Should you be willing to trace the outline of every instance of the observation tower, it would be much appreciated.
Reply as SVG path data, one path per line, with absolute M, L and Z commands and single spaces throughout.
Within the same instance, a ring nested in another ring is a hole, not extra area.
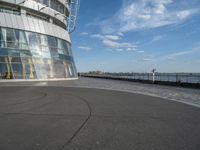
M 0 80 L 7 80 L 11 79 L 16 80 L 59 80 L 77 79 L 77 74 L 72 53 L 71 46 L 70 33 L 74 31 L 79 4 L 79 0 L 0 0 Z

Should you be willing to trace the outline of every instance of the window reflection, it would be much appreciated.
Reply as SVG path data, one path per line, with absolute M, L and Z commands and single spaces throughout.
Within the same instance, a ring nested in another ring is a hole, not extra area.
M 19 31 L 19 39 L 18 37 L 19 41 L 19 49 L 28 49 L 29 48 L 28 45 L 25 34 L 23 31 Z
M 5 47 L 5 38 L 6 36 L 5 37 L 6 31 L 6 30 L 2 28 L 2 30 L 0 27 L 0 47 Z
M 7 29 L 6 31 L 6 35 L 7 47 L 16 48 L 17 48 L 18 43 L 15 32 L 13 29 Z
M 58 39 L 58 53 L 60 54 L 64 54 L 64 46 L 62 40 Z
M 39 42 L 38 37 L 36 33 L 28 32 L 26 32 L 27 40 L 28 40 L 29 48 L 32 50 L 39 50 Z
M 18 30 L 4 28 L 0 28 L 0 47 L 16 48 L 21 49 L 28 50 L 30 49 L 34 54 L 35 52 L 33 51 L 41 51 L 36 53 L 36 54 L 40 54 L 44 52 L 44 54 L 48 56 L 49 59 L 50 55 L 50 51 L 52 55 L 53 56 L 57 56 L 58 58 L 58 54 L 68 55 L 72 55 L 71 52 L 71 48 L 70 44 L 66 41 L 50 36 L 43 35 L 35 33 L 30 32 L 26 32 Z
M 7 64 L 5 63 L 0 63 L 0 75 L 1 79 L 6 79 L 6 73 L 8 72 L 7 68 Z
M 39 2 L 48 6 L 49 6 L 49 0 L 39 0 Z
M 48 6 L 53 9 L 63 14 L 64 14 L 64 5 L 57 0 L 36 0 L 34 1 L 38 1 L 38 2 L 46 5 L 47 6 Z
M 0 78 L 3 79 L 48 79 L 57 78 L 76 77 L 76 72 L 73 60 L 71 54 L 71 48 L 70 44 L 66 41 L 51 36 L 43 35 L 35 33 L 5 28 L 0 28 Z
M 50 7 L 55 10 L 63 14 L 64 14 L 64 8 L 63 4 L 62 4 L 56 0 L 51 0 L 51 2 Z
M 9 7 L 0 6 L 0 12 L 8 13 L 18 15 L 20 15 L 20 10 L 15 8 Z

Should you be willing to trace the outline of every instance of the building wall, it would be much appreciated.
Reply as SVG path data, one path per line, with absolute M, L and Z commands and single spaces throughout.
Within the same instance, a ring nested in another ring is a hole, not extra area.
M 0 11 L 0 25 L 1 27 L 5 27 L 17 29 L 22 30 L 39 33 L 48 35 L 57 37 L 70 42 L 70 38 L 68 32 L 64 29 L 56 25 L 45 21 L 30 17 L 25 16 L 17 15 L 6 13 L 1 13 Z
M 6 2 L 4 0 L 0 0 L 0 68 L 0 79 L 48 79 L 71 78 L 76 78 L 77 76 L 76 70 L 72 54 L 70 37 L 66 29 L 66 19 L 62 20 L 60 16 L 66 17 L 68 13 L 66 12 L 61 13 L 56 10 L 52 10 L 52 8 L 47 8 L 41 3 L 50 2 L 47 0 L 28 0 L 21 4 L 20 0 L 10 0 Z M 64 0 L 57 0 L 60 4 L 64 3 Z M 54 15 L 45 13 L 49 11 L 54 13 Z M 67 8 L 67 3 L 63 5 L 66 10 Z M 38 11 L 42 8 L 43 11 Z M 39 7 L 34 7 L 37 5 Z

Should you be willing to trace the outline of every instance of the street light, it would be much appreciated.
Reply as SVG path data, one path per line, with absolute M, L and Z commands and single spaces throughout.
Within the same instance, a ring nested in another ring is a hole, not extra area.
M 152 69 L 153 79 L 152 77 L 153 84 L 155 81 L 155 77 L 156 69 L 154 69 L 156 68 Z

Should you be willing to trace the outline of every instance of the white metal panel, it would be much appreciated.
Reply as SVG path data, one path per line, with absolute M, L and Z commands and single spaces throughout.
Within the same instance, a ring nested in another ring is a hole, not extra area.
M 15 16 L 16 20 L 18 24 L 18 28 L 22 30 L 25 30 L 24 22 L 21 16 Z
M 49 35 L 54 36 L 54 34 L 52 28 L 52 24 L 48 23 L 47 23 L 49 30 Z
M 40 33 L 45 34 L 45 31 L 43 23 L 41 20 L 38 20 L 40 31 Z
M 30 30 L 31 31 L 33 32 L 36 31 L 34 27 L 33 19 L 29 17 L 27 17 L 28 22 Z
M 53 26 L 54 35 L 58 37 L 59 35 L 60 37 L 59 33 L 60 34 L 58 29 L 57 31 L 57 26 L 53 24 L 52 26 Z
M 67 31 L 63 31 L 62 28 L 59 28 L 60 32 L 61 34 L 62 32 L 61 36 L 64 40 L 65 37 L 65 32 Z
M 6 27 L 13 28 L 12 22 L 10 16 L 10 14 L 5 13 L 4 15 L 6 22 Z
M 45 5 L 38 3 L 33 0 L 24 0 L 26 1 L 22 0 L 0 0 L 1 1 L 7 2 L 10 3 L 16 4 L 20 6 L 27 7 L 25 8 L 33 9 L 37 11 L 38 11 L 45 6 Z M 63 22 L 64 23 L 66 22 L 62 20 L 64 19 L 63 13 L 62 15 L 55 15 L 55 14 L 59 13 L 51 8 L 47 7 L 45 7 L 45 8 L 40 11 L 42 12 Z
M 38 19 L 32 19 L 33 21 L 34 26 L 35 30 L 35 32 L 36 32 L 40 33 L 39 22 L 38 24 Z
M 27 17 L 22 17 L 22 18 L 24 25 L 24 30 L 30 31 L 29 23 L 28 22 Z
M 49 32 L 49 30 L 47 22 L 43 22 L 43 23 L 45 34 L 48 34 Z
M 3 13 L 0 13 L 0 19 L 1 17 L 0 22 L 1 22 L 1 26 L 6 27 L 6 22 L 5 17 Z
M 63 33 L 62 32 L 64 31 L 60 30 L 62 29 L 57 27 L 58 33 L 61 33 L 59 34 L 60 38 L 64 39 L 63 38 Z
M 50 25 L 49 23 L 49 25 L 51 29 L 51 35 L 54 36 L 55 36 L 54 28 L 51 23 Z
M 10 14 L 10 16 L 12 23 L 13 27 L 18 28 L 19 28 L 18 21 L 17 23 L 16 15 Z
M 60 29 L 62 33 L 62 38 L 66 38 L 65 34 L 66 36 L 66 30 L 65 30 L 61 28 Z M 65 31 L 62 31 L 63 30 Z
M 24 16 L 12 15 L 1 13 L 0 14 L 0 26 L 5 27 L 10 27 L 15 29 L 19 29 L 22 30 L 35 32 L 39 33 L 53 36 L 70 42 L 70 38 L 68 32 L 64 29 L 60 27 L 50 23 L 45 22 L 47 21 L 38 20 L 37 22 L 36 18 L 33 22 L 33 19 L 29 17 Z M 38 29 L 35 27 L 33 26 L 37 26 L 38 28 Z M 6 19 L 4 18 L 7 17 Z M 28 18 L 30 19 L 27 19 Z

